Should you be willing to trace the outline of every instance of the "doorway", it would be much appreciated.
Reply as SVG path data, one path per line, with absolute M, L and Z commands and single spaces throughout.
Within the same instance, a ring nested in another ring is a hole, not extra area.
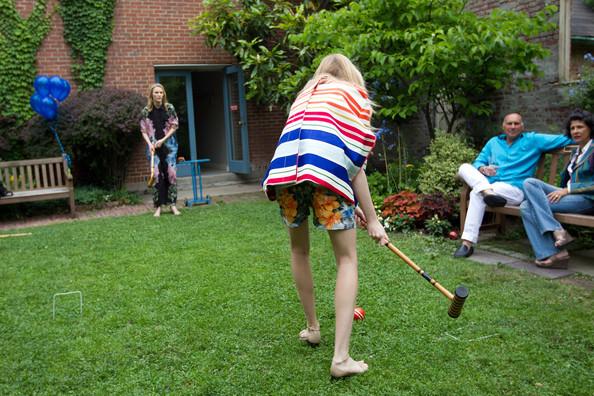
M 202 66 L 190 67 L 186 66 L 187 70 L 173 70 L 159 69 L 156 73 L 156 80 L 164 85 L 169 101 L 175 106 L 179 121 L 177 137 L 179 143 L 178 159 L 209 159 L 210 162 L 203 164 L 204 171 L 208 170 L 246 174 L 252 170 L 249 161 L 247 115 L 242 70 L 236 66 Z M 178 167 L 178 176 L 189 176 L 189 167 Z

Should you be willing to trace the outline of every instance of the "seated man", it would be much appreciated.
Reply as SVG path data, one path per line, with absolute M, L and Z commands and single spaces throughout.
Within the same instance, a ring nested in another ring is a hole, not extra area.
M 477 241 L 486 206 L 499 207 L 509 204 L 517 206 L 524 200 L 523 188 L 522 183 L 526 178 L 534 176 L 541 153 L 560 148 L 572 143 L 571 139 L 563 135 L 525 132 L 521 115 L 517 113 L 510 113 L 505 116 L 503 123 L 503 133 L 490 139 L 472 164 L 462 164 L 457 175 L 471 187 L 470 199 L 462 236 L 462 245 L 454 252 L 454 257 L 468 257 L 473 254 L 473 246 Z

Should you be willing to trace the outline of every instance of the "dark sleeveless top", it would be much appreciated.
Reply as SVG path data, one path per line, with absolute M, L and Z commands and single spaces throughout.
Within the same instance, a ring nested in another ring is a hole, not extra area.
M 165 135 L 165 126 L 167 119 L 167 113 L 163 105 L 159 108 L 155 107 L 153 109 L 149 114 L 149 118 L 152 122 L 155 129 L 155 137 L 157 140 L 162 139 Z

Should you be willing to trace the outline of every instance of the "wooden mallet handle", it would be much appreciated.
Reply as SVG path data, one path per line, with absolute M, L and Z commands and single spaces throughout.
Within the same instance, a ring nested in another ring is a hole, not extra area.
M 151 171 L 149 179 L 147 182 L 147 186 L 150 187 L 151 187 L 155 184 L 154 169 L 154 152 L 151 152 L 151 164 L 150 162 Z
M 453 318 L 456 318 L 460 316 L 465 300 L 468 295 L 468 289 L 464 286 L 458 286 L 453 294 L 444 287 L 427 273 L 424 271 L 402 252 L 392 244 L 388 243 L 386 246 L 397 255 L 408 265 L 412 268 L 444 295 L 447 298 L 452 302 L 448 310 L 448 315 Z

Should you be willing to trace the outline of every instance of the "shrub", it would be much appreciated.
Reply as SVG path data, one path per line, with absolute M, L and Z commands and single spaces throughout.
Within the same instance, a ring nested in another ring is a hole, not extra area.
M 581 71 L 581 78 L 576 87 L 570 90 L 570 95 L 569 102 L 572 106 L 586 110 L 590 112 L 594 112 L 594 57 L 590 54 L 586 54 L 585 58 L 588 62 L 583 67 Z
M 476 151 L 468 146 L 464 138 L 460 134 L 446 133 L 442 131 L 438 131 L 429 148 L 430 154 L 424 158 L 424 162 L 419 175 L 419 190 L 423 193 L 427 194 L 437 192 L 441 192 L 445 194 L 451 194 L 455 193 L 459 190 L 460 186 L 459 182 L 456 178 L 457 170 L 462 163 L 471 162 L 476 156 Z
M 450 222 L 447 220 L 440 219 L 438 215 L 434 215 L 425 221 L 425 229 L 430 235 L 439 236 L 443 236 L 447 234 L 451 230 L 452 226 Z
M 431 194 L 419 194 L 409 191 L 403 191 L 386 198 L 381 207 L 380 216 L 380 220 L 388 231 L 407 231 L 416 228 L 424 228 L 430 233 L 434 235 L 443 235 L 451 229 L 452 221 L 457 217 L 456 204 L 456 198 L 439 193 Z
M 458 214 L 456 202 L 457 202 L 457 195 L 445 195 L 441 193 L 436 193 L 432 194 L 423 194 L 419 196 L 422 213 L 421 218 L 425 220 L 436 216 L 440 219 L 452 221 L 457 218 Z
M 389 196 L 385 199 L 381 208 L 381 217 L 385 219 L 396 216 L 403 216 L 410 217 L 414 223 L 422 222 L 423 211 L 421 207 L 420 200 L 417 193 L 409 191 L 403 191 Z
M 17 122 L 16 117 L 6 116 L 0 115 L 0 159 L 6 161 L 20 158 L 18 157 L 19 151 L 18 138 L 16 135 Z
M 133 148 L 140 139 L 139 122 L 140 112 L 145 103 L 145 99 L 139 93 L 111 88 L 102 88 L 77 93 L 62 104 L 59 110 L 56 128 L 64 146 L 73 159 L 73 172 L 76 185 L 92 185 L 109 189 L 119 189 L 124 183 L 127 163 Z M 27 153 L 34 157 L 48 151 L 59 153 L 59 148 L 48 128 L 47 123 L 39 117 L 34 117 L 28 124 L 27 130 L 23 132 L 23 140 L 33 143 Z

